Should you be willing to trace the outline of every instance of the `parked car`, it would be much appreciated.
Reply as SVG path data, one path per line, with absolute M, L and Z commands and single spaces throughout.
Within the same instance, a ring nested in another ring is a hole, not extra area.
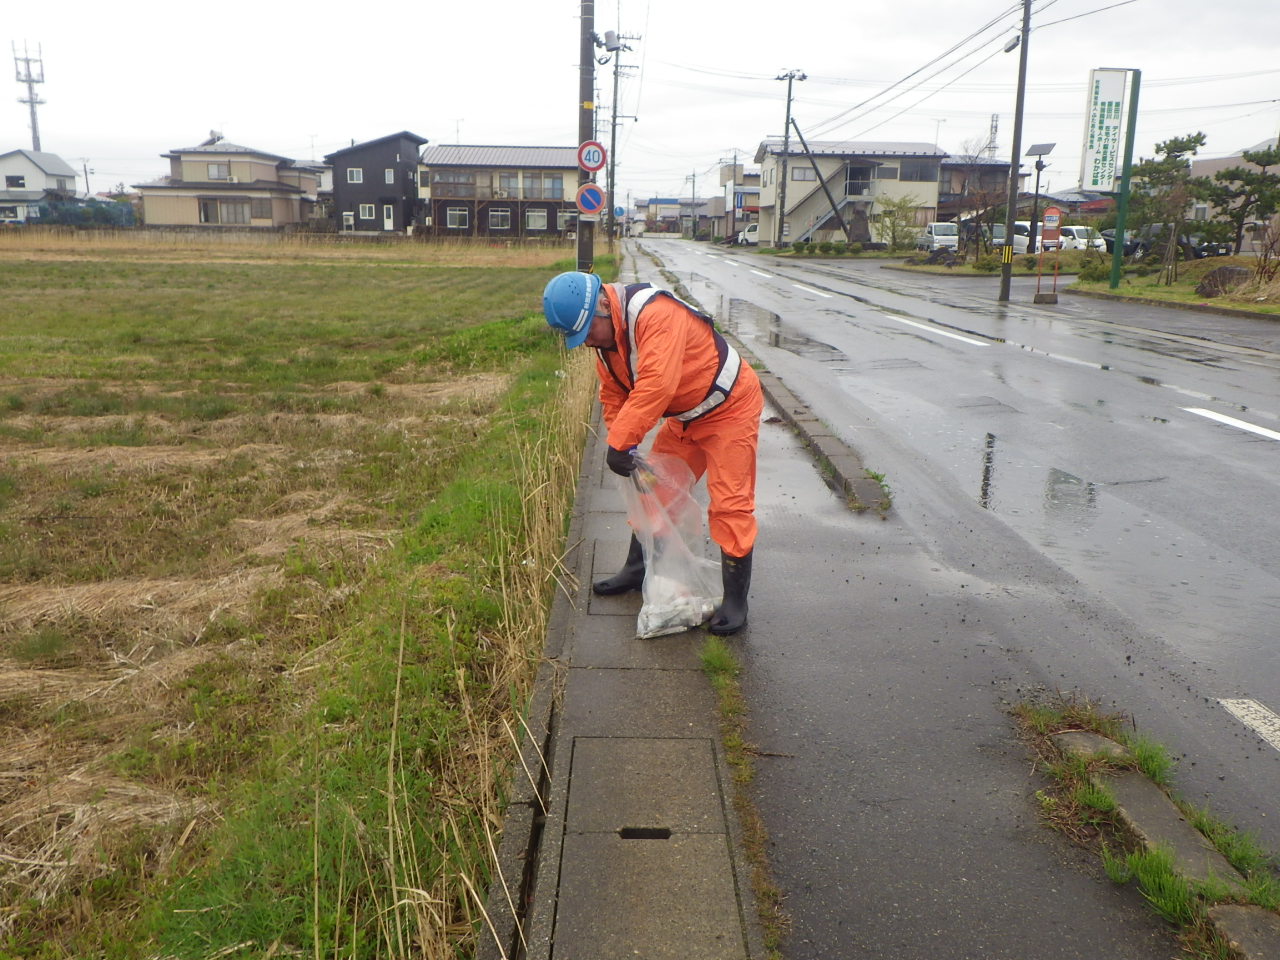
M 752 223 L 739 232 L 737 242 L 744 245 L 758 245 L 759 223 Z
M 1067 225 L 1060 228 L 1061 243 L 1060 248 L 1064 250 L 1083 250 L 1087 249 L 1106 250 L 1105 240 L 1094 227 L 1081 225 Z
M 1163 251 L 1172 229 L 1172 224 L 1155 223 L 1143 225 L 1134 231 L 1126 231 L 1125 255 L 1143 257 L 1149 253 Z M 1204 235 L 1183 232 L 1177 242 L 1184 259 L 1198 259 L 1210 256 L 1230 256 L 1233 250 L 1231 243 L 1205 240 Z M 1109 251 L 1114 249 L 1114 229 L 1101 231 Z
M 1230 256 L 1233 252 L 1233 245 L 1228 242 L 1220 242 L 1207 240 L 1201 234 L 1193 234 L 1188 238 L 1197 258 L 1216 256 Z
M 916 249 L 930 252 L 940 249 L 957 249 L 959 244 L 959 229 L 957 224 L 953 222 L 929 222 L 916 240 Z
M 1031 230 L 1031 221 L 1015 221 L 1014 227 L 1013 246 L 1015 254 L 1024 254 L 1028 252 Z M 1042 224 L 1037 222 L 1036 227 L 1036 244 L 1034 252 L 1039 253 L 1042 249 L 1047 250 L 1056 249 L 1060 241 L 1054 241 L 1042 242 L 1041 237 Z
M 1126 230 L 1123 250 L 1124 256 L 1144 256 L 1151 245 L 1139 237 L 1135 231 Z M 1114 252 L 1116 231 L 1113 227 L 1099 231 L 1105 243 L 1106 252 L 1110 253 Z

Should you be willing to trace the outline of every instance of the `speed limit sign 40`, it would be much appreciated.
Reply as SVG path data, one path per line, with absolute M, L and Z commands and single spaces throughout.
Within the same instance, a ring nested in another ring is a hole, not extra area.
M 586 141 L 579 146 L 577 155 L 579 167 L 589 172 L 595 172 L 601 170 L 606 164 L 606 151 L 602 144 L 596 141 Z

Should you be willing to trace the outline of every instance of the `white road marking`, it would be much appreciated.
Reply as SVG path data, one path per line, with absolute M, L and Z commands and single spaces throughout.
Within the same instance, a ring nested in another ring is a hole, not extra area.
M 752 268 L 750 271 L 752 273 L 765 278 L 772 279 L 772 275 Z
M 1280 432 L 1263 427 L 1203 408 L 1180 408 L 1188 412 L 1274 440 L 1280 440 Z
M 813 294 L 826 298 L 830 298 L 834 295 L 803 286 L 800 284 L 792 283 L 791 285 L 795 288 L 805 292 Z
M 733 261 L 727 258 L 724 258 L 723 261 L 726 265 L 731 265 L 736 266 L 741 265 L 737 261 Z
M 1219 699 L 1220 704 L 1230 713 L 1253 730 L 1274 747 L 1280 750 L 1280 717 L 1257 701 L 1249 699 Z
M 984 347 L 990 345 L 987 341 L 983 341 L 952 333 L 931 325 L 920 323 L 901 317 L 881 312 L 882 316 L 893 321 L 921 329 L 931 333 L 952 338 L 973 345 Z

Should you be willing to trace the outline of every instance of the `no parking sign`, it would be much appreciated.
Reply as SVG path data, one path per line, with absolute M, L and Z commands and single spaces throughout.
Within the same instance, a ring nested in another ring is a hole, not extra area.
M 579 187 L 576 198 L 576 204 L 582 220 L 593 220 L 597 219 L 606 202 L 606 196 L 604 190 L 597 184 L 593 182 L 588 182 Z

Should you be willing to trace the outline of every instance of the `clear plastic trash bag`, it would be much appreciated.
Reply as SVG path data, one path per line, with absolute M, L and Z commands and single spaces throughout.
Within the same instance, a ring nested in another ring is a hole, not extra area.
M 722 584 L 719 563 L 702 555 L 705 541 L 705 519 L 703 507 L 693 497 L 694 478 L 688 464 L 673 455 L 651 455 L 646 458 L 636 457 L 637 469 L 621 482 L 630 525 L 642 546 L 646 562 L 642 607 L 638 616 L 636 632 L 639 638 L 651 638 L 683 631 L 706 622 L 722 601 Z

